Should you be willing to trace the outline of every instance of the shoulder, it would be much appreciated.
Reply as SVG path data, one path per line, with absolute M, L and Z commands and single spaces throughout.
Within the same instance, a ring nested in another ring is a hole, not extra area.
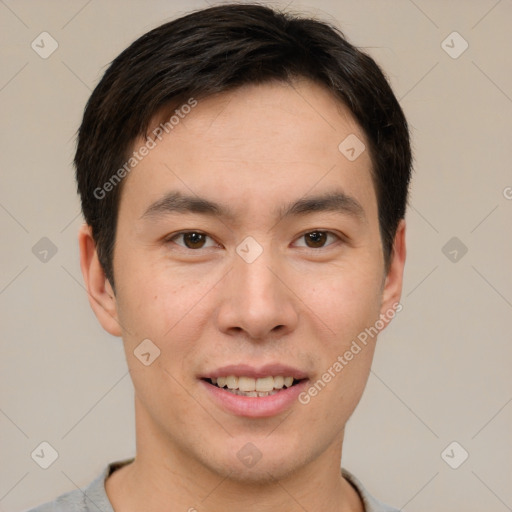
M 365 512 L 399 512 L 398 509 L 385 504 L 375 498 L 368 492 L 359 479 L 355 477 L 352 473 L 342 467 L 342 474 L 346 479 L 356 490 L 359 494 L 362 500 L 365 507 Z
M 127 459 L 129 460 L 115 462 L 106 466 L 101 472 L 84 490 L 80 489 L 76 489 L 62 494 L 52 501 L 44 503 L 26 512 L 96 512 L 100 510 L 103 512 L 114 512 L 105 490 L 105 479 L 116 469 L 134 459 Z
M 61 495 L 52 501 L 44 503 L 36 507 L 29 510 L 28 512 L 89 512 L 85 498 L 84 493 L 78 489 L 73 491 L 67 492 Z

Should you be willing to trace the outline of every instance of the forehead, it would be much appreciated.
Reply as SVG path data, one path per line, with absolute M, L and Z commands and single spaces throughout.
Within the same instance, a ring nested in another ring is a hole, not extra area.
M 188 136 L 192 132 L 196 135 L 204 135 L 203 143 L 212 156 L 222 155 L 226 150 L 259 151 L 253 155 L 257 160 L 262 161 L 267 157 L 279 162 L 279 154 L 286 158 L 300 146 L 304 153 L 309 147 L 329 149 L 337 149 L 339 136 L 357 133 L 363 139 L 364 134 L 347 107 L 322 85 L 303 79 L 289 84 L 278 81 L 259 84 L 249 84 L 230 91 L 197 100 L 197 106 L 188 114 L 178 116 L 172 114 L 185 112 L 186 100 L 166 114 L 162 111 L 158 114 L 161 128 L 167 119 L 177 123 L 171 130 L 176 144 L 197 143 Z M 288 144 L 279 147 L 280 151 L 267 154 L 263 153 L 258 149 L 272 149 L 285 140 Z M 216 144 L 208 145 L 209 141 Z
M 202 99 L 198 98 L 193 108 L 176 106 L 171 112 L 160 112 L 151 123 L 148 134 L 156 144 L 126 178 L 121 204 L 127 201 L 139 211 L 173 188 L 204 197 L 221 196 L 228 202 L 247 206 L 264 198 L 277 202 L 306 194 L 310 191 L 325 192 L 334 187 L 348 188 L 372 209 L 371 203 L 376 201 L 371 176 L 371 162 L 368 150 L 364 150 L 354 159 L 347 158 L 345 141 L 360 143 L 355 148 L 358 152 L 367 145 L 364 133 L 346 107 L 323 86 L 305 80 L 291 84 L 279 82 L 244 86 L 234 90 Z M 135 150 L 145 144 L 145 139 L 139 139 L 134 145 Z M 157 139 L 155 130 L 160 130 L 161 136 Z M 240 194 L 244 195 L 244 201 L 240 202 Z M 194 103 L 185 100 L 183 105 Z

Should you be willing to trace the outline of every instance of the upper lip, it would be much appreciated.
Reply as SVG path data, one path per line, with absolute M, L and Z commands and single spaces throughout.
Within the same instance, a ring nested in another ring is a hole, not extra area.
M 303 371 L 293 367 L 277 363 L 256 367 L 245 364 L 239 364 L 227 365 L 217 369 L 207 372 L 199 377 L 204 379 L 233 376 L 241 376 L 255 378 L 262 378 L 270 376 L 275 376 L 292 377 L 296 380 L 306 379 L 308 375 Z

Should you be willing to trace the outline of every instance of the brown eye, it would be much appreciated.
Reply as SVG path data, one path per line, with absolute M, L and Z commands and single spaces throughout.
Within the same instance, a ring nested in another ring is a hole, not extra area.
M 295 246 L 310 248 L 315 249 L 321 249 L 329 246 L 333 244 L 334 242 L 342 240 L 339 236 L 334 233 L 330 231 L 316 230 L 304 234 L 297 239 Z
M 189 249 L 200 249 L 205 248 L 212 247 L 216 245 L 213 239 L 204 233 L 191 231 L 189 232 L 182 232 L 175 235 L 168 240 L 173 242 L 182 247 Z M 209 238 L 210 240 L 209 245 L 207 245 Z
M 195 249 L 202 248 L 205 242 L 206 236 L 201 233 L 193 232 L 183 234 L 183 238 L 186 246 L 191 249 Z
M 323 247 L 327 239 L 327 232 L 315 231 L 314 232 L 308 233 L 304 235 L 304 238 L 308 247 L 315 248 Z

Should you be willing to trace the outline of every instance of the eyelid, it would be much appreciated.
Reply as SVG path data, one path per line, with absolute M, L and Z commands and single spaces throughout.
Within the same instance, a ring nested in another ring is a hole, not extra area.
M 202 249 L 207 249 L 214 246 L 208 246 L 195 249 L 191 249 L 183 245 L 177 243 L 173 240 L 189 233 L 197 233 L 205 236 L 214 242 L 217 247 L 221 245 L 210 235 L 200 230 L 194 229 L 184 230 L 173 233 L 164 238 L 165 243 L 173 242 L 180 247 L 187 250 L 196 252 Z M 344 242 L 345 240 L 343 235 L 331 230 L 313 228 L 315 229 L 308 229 L 294 239 L 294 243 L 301 239 L 307 234 L 316 232 L 323 233 L 334 236 L 337 240 L 326 245 L 317 248 L 313 247 L 309 247 L 305 245 L 298 246 L 313 251 L 320 251 L 336 243 L 336 241 Z
M 194 229 L 189 230 L 184 230 L 170 234 L 164 238 L 164 243 L 170 243 L 170 242 L 174 243 L 178 246 L 189 251 L 198 251 L 202 249 L 208 249 L 214 246 L 208 246 L 197 249 L 191 249 L 183 245 L 177 243 L 173 240 L 179 237 L 190 233 L 194 233 L 198 234 L 203 235 L 211 240 L 218 246 L 220 245 L 212 236 L 200 230 Z
M 318 229 L 310 229 L 304 232 L 295 239 L 294 242 L 301 239 L 306 235 L 310 233 L 318 232 L 320 233 L 324 233 L 328 235 L 332 235 L 338 239 L 336 240 L 344 243 L 345 239 L 343 235 L 334 231 L 329 230 L 325 229 Z M 316 251 L 320 251 L 327 248 L 336 243 L 336 241 L 318 248 L 310 247 L 305 245 L 299 246 L 308 250 Z

